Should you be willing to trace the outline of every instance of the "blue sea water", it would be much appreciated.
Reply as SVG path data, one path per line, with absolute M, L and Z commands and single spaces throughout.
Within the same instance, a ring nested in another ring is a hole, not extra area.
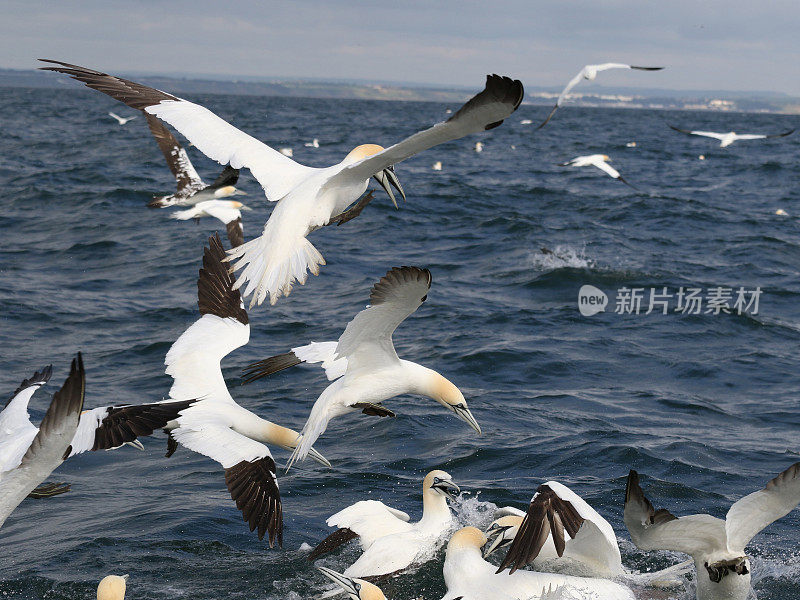
M 72 492 L 50 500 L 23 502 L 0 531 L 0 598 L 89 599 L 104 574 L 130 572 L 130 599 L 294 599 L 315 597 L 328 588 L 300 548 L 327 536 L 326 517 L 359 499 L 380 499 L 419 518 L 421 478 L 432 468 L 444 468 L 468 492 L 456 504 L 461 522 L 487 525 L 493 505 L 525 507 L 539 483 L 556 478 L 580 494 L 615 526 L 627 568 L 644 571 L 664 567 L 684 557 L 635 549 L 622 523 L 625 476 L 634 467 L 653 503 L 680 515 L 704 511 L 722 518 L 730 504 L 799 460 L 800 218 L 800 135 L 721 148 L 713 140 L 684 137 L 666 126 L 773 133 L 797 126 L 797 117 L 778 115 L 563 108 L 545 129 L 533 130 L 548 108 L 523 105 L 501 128 L 435 148 L 396 167 L 409 199 L 397 212 L 381 192 L 357 220 L 310 235 L 329 264 L 285 300 L 251 310 L 251 342 L 225 359 L 222 366 L 234 399 L 265 417 L 299 430 L 326 381 L 320 370 L 295 369 L 247 386 L 239 386 L 242 366 L 305 342 L 336 339 L 347 321 L 367 303 L 370 286 L 393 265 L 427 266 L 434 274 L 429 299 L 394 335 L 399 355 L 437 369 L 461 387 L 484 432 L 480 437 L 436 404 L 413 396 L 388 401 L 399 417 L 379 420 L 355 415 L 336 420 L 316 446 L 334 463 L 329 470 L 308 462 L 280 478 L 286 531 L 283 550 L 271 550 L 249 532 L 227 492 L 221 469 L 209 459 L 182 449 L 166 460 L 163 434 L 143 440 L 146 449 L 93 453 L 69 460 L 50 479 L 71 482 Z M 196 319 L 196 280 L 203 245 L 218 222 L 177 222 L 144 206 L 149 197 L 171 191 L 173 182 L 141 117 L 121 127 L 106 112 L 131 112 L 93 90 L 0 89 L 3 129 L 0 270 L 0 388 L 9 393 L 36 369 L 53 362 L 53 381 L 31 402 L 33 419 L 40 419 L 76 351 L 83 351 L 87 369 L 87 406 L 164 399 L 172 381 L 163 372 L 163 357 L 173 341 Z M 192 97 L 271 146 L 294 148 L 294 159 L 316 167 L 336 163 L 359 142 L 387 145 L 445 117 L 446 104 L 215 96 Z M 800 512 L 794 511 L 759 534 L 749 547 L 759 599 L 798 600 Z M 694 314 L 646 312 L 650 289 L 713 288 L 761 289 L 757 314 Z M 438 600 L 444 593 L 441 550 L 431 562 L 383 585 L 388 598 Z M 247 171 L 239 182 L 246 192 L 245 237 L 256 236 L 272 209 Z M 592 152 L 605 154 L 638 192 L 594 169 L 566 169 L 556 164 Z M 610 295 L 608 310 L 589 317 L 578 312 L 578 289 L 588 283 Z M 614 312 L 620 288 L 642 288 L 645 297 L 640 315 Z M 691 573 L 680 591 L 637 590 L 641 598 L 693 598 Z M 352 546 L 322 562 L 341 571 L 359 555 Z M 221 167 L 189 149 L 196 168 L 209 181 Z M 302 146 L 316 136 L 320 149 Z M 289 455 L 276 449 L 279 466 Z

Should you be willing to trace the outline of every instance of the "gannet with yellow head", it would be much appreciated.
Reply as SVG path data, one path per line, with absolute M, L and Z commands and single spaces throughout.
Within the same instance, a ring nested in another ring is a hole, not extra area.
M 325 567 L 317 567 L 320 572 L 339 586 L 348 596 L 349 600 L 387 600 L 381 589 L 369 582 L 362 579 L 349 577 Z
M 668 124 L 671 129 L 689 135 L 699 136 L 712 138 L 720 141 L 720 147 L 724 148 L 739 140 L 747 140 L 766 139 L 784 137 L 793 133 L 795 129 L 776 134 L 738 134 L 732 131 L 723 133 L 698 130 L 687 130 L 678 128 Z
M 124 600 L 126 591 L 126 585 L 129 576 L 127 574 L 122 576 L 111 575 L 107 576 L 100 581 L 97 590 L 97 600 Z
M 559 166 L 584 167 L 593 166 L 601 170 L 610 176 L 624 183 L 633 189 L 637 189 L 620 175 L 621 174 L 607 163 L 612 159 L 607 155 L 595 154 L 591 155 L 580 156 L 564 163 L 560 163 Z
M 237 247 L 244 243 L 241 211 L 247 211 L 252 210 L 239 201 L 225 200 L 207 200 L 196 204 L 187 210 L 177 211 L 171 214 L 172 219 L 182 220 L 199 219 L 203 217 L 214 217 L 226 225 L 228 237 L 232 247 Z
M 384 149 L 374 144 L 359 146 L 339 163 L 326 168 L 314 168 L 302 165 L 234 127 L 203 107 L 162 91 L 91 69 L 52 60 L 44 60 L 55 65 L 43 68 L 66 74 L 112 97 L 169 123 L 211 159 L 236 168 L 247 167 L 263 187 L 268 200 L 277 202 L 260 237 L 230 251 L 234 270 L 242 270 L 235 287 L 244 289 L 243 296 L 252 296 L 251 304 L 261 304 L 267 297 L 272 305 L 280 296 L 289 294 L 295 282 L 305 283 L 308 271 L 316 275 L 325 262 L 322 256 L 306 238 L 315 229 L 338 221 L 343 212 L 366 191 L 370 177 L 377 177 L 385 189 L 396 182 L 390 168 L 401 161 L 439 144 L 496 127 L 516 110 L 522 101 L 525 92 L 520 81 L 496 75 L 487 76 L 486 87 L 447 120 Z
M 338 529 L 320 543 L 309 555 L 309 560 L 314 560 L 353 539 L 357 539 L 364 551 L 357 561 L 344 571 L 344 575 L 350 577 L 370 577 L 387 575 L 403 571 L 413 565 L 432 557 L 442 542 L 442 537 L 452 526 L 454 518 L 446 500 L 452 500 L 461 492 L 448 472 L 435 470 L 428 473 L 423 481 L 423 507 L 422 518 L 417 522 L 412 523 L 407 514 L 374 500 L 360 501 L 334 514 L 327 520 L 327 524 Z
M 393 412 L 380 405 L 383 401 L 402 394 L 416 394 L 431 398 L 449 410 L 480 434 L 481 430 L 459 388 L 436 371 L 398 357 L 392 342 L 393 331 L 426 300 L 432 280 L 431 272 L 423 267 L 394 267 L 373 286 L 368 307 L 357 314 L 348 324 L 337 342 L 323 342 L 295 348 L 291 352 L 271 357 L 250 365 L 246 370 L 244 382 L 250 382 L 303 362 L 322 364 L 331 383 L 318 398 L 303 429 L 304 438 L 293 455 L 290 463 L 305 458 L 308 449 L 326 429 L 330 420 L 355 410 L 374 416 L 394 416 Z

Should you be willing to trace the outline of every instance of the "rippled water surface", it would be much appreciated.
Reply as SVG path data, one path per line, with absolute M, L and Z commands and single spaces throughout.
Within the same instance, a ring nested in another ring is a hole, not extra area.
M 499 129 L 435 148 L 396 167 L 409 199 L 397 212 L 382 194 L 357 220 L 310 235 L 329 264 L 285 301 L 251 310 L 251 342 L 224 359 L 224 371 L 235 400 L 268 418 L 298 429 L 326 383 L 321 371 L 294 369 L 249 386 L 239 387 L 242 366 L 302 343 L 336 338 L 349 318 L 365 305 L 371 284 L 392 266 L 410 264 L 430 267 L 434 279 L 428 301 L 395 333 L 399 355 L 439 370 L 460 386 L 485 433 L 480 437 L 438 405 L 412 396 L 392 400 L 398 419 L 374 420 L 357 414 L 334 421 L 317 446 L 334 464 L 329 470 L 308 462 L 281 478 L 285 520 L 285 549 L 271 550 L 248 531 L 226 490 L 222 470 L 209 459 L 182 449 L 166 460 L 163 434 L 144 440 L 144 453 L 128 448 L 70 459 L 53 476 L 72 483 L 71 493 L 46 501 L 24 501 L 0 531 L 0 597 L 19 599 L 88 599 L 105 573 L 130 573 L 130 599 L 313 598 L 327 588 L 300 548 L 327 536 L 326 516 L 362 498 L 380 499 L 419 518 L 421 478 L 432 468 L 446 469 L 468 493 L 457 504 L 461 521 L 485 524 L 493 504 L 525 506 L 541 481 L 557 478 L 587 499 L 616 529 L 627 568 L 644 570 L 668 566 L 679 556 L 635 550 L 621 521 L 625 478 L 630 468 L 639 470 L 651 501 L 679 515 L 705 511 L 722 518 L 730 504 L 800 459 L 798 340 L 800 336 L 799 135 L 718 148 L 713 140 L 684 137 L 666 126 L 775 133 L 798 125 L 794 116 L 565 108 L 540 132 L 520 120 L 542 118 L 547 108 L 524 106 Z M 203 244 L 216 222 L 176 222 L 144 206 L 152 194 L 169 192 L 173 181 L 141 117 L 121 127 L 105 113 L 129 111 L 94 91 L 0 89 L 3 129 L 0 270 L 0 388 L 8 394 L 36 369 L 53 362 L 54 379 L 31 403 L 38 422 L 76 350 L 85 352 L 88 404 L 156 401 L 166 396 L 172 379 L 163 374 L 163 358 L 170 345 L 197 316 L 195 283 Z M 193 98 L 273 146 L 293 147 L 295 160 L 318 167 L 338 162 L 355 144 L 370 142 L 386 145 L 444 117 L 447 106 L 440 104 L 210 96 Z M 624 288 L 681 288 L 721 286 L 762 290 L 758 314 L 615 314 L 615 291 Z M 800 599 L 800 513 L 796 510 L 761 533 L 747 549 L 753 558 L 755 591 L 760 599 Z M 434 561 L 383 586 L 394 600 L 442 597 L 442 550 Z M 245 236 L 257 234 L 271 209 L 251 175 L 244 171 L 239 186 L 248 191 Z M 640 193 L 594 169 L 563 169 L 557 163 L 592 152 L 605 154 Z M 577 290 L 588 283 L 612 297 L 608 311 L 586 318 L 577 311 Z M 209 181 L 220 167 L 190 149 L 197 170 Z M 343 570 L 358 554 L 353 546 L 323 561 Z M 693 598 L 690 574 L 682 590 L 659 597 Z M 316 136 L 320 149 L 302 146 Z M 279 466 L 289 457 L 277 448 Z

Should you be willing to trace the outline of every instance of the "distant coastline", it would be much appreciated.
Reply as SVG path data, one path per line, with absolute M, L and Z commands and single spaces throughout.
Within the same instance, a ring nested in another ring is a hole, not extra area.
M 135 78 L 142 83 L 179 94 L 223 94 L 286 97 L 327 98 L 462 103 L 476 91 L 468 88 L 407 84 L 279 79 L 259 80 L 248 78 L 227 80 L 201 77 L 193 78 L 144 75 Z M 671 110 L 687 110 L 789 114 L 800 114 L 800 98 L 772 92 L 683 91 L 592 86 L 587 92 L 573 94 L 570 101 L 577 106 Z M 57 88 L 70 87 L 80 90 L 83 86 L 66 78 L 34 70 L 0 69 L 0 87 Z M 558 96 L 558 89 L 526 86 L 525 104 L 540 105 L 552 105 Z

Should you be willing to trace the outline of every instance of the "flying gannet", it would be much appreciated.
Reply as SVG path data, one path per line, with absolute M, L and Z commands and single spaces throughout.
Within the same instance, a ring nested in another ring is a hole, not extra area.
M 126 584 L 129 576 L 127 574 L 122 576 L 110 575 L 102 579 L 97 588 L 97 600 L 124 600 L 126 591 Z
M 686 130 L 678 128 L 668 124 L 671 129 L 689 135 L 708 137 L 716 139 L 720 141 L 720 147 L 726 147 L 739 140 L 745 140 L 766 139 L 784 137 L 793 133 L 795 129 L 790 130 L 782 133 L 769 135 L 765 134 L 738 134 L 734 132 L 720 133 L 707 131 L 693 130 Z
M 531 501 L 526 513 L 512 508 L 501 509 L 486 533 L 492 543 L 485 553 L 485 557 L 510 544 L 511 548 L 501 566 L 501 570 L 512 565 L 512 572 L 523 565 L 532 563 L 536 569 L 585 576 L 614 578 L 624 574 L 617 539 L 612 526 L 584 500 L 566 486 L 556 481 L 549 481 L 539 486 Z M 519 535 L 520 543 L 512 544 Z
M 72 362 L 70 374 L 62 387 L 54 396 L 50 408 L 38 428 L 29 421 L 28 405 L 35 392 L 49 381 L 52 370 L 49 366 L 22 382 L 0 415 L 0 526 L 25 497 L 44 498 L 67 492 L 71 487 L 66 483 L 38 485 L 67 458 L 89 451 L 116 449 L 127 444 L 143 449 L 137 437 L 150 435 L 175 417 L 178 411 L 190 405 L 192 401 L 135 405 L 104 406 L 83 411 L 84 369 L 80 352 Z M 78 405 L 77 420 L 72 422 L 72 408 Z M 67 443 L 60 447 L 64 437 Z
M 624 183 L 635 190 L 637 188 L 624 179 L 619 172 L 606 162 L 611 160 L 608 155 L 595 154 L 591 155 L 579 156 L 564 163 L 560 163 L 559 166 L 582 167 L 593 166 L 603 171 L 611 177 Z
M 426 300 L 432 279 L 430 271 L 417 267 L 394 267 L 374 285 L 370 294 L 370 304 L 350 321 L 338 341 L 312 343 L 249 365 L 245 372 L 246 383 L 301 363 L 321 363 L 331 383 L 318 398 L 302 431 L 304 438 L 293 453 L 290 465 L 305 458 L 310 447 L 326 429 L 330 420 L 354 410 L 373 416 L 394 416 L 393 412 L 382 406 L 381 402 L 402 394 L 417 394 L 431 398 L 453 412 L 480 434 L 480 427 L 472 415 L 460 390 L 442 375 L 424 366 L 399 358 L 393 345 L 392 335 L 396 328 Z
M 375 500 L 360 501 L 331 516 L 327 521 L 328 526 L 339 528 L 319 544 L 307 557 L 312 561 L 357 537 L 364 552 L 359 559 L 344 571 L 346 577 L 372 577 L 389 575 L 403 571 L 425 556 L 431 556 L 437 548 L 439 539 L 452 526 L 453 518 L 446 499 L 453 499 L 461 491 L 447 472 L 435 470 L 426 475 L 423 482 L 423 514 L 420 521 L 413 523 L 409 522 L 409 515 Z
M 244 243 L 241 210 L 252 210 L 240 202 L 227 200 L 208 200 L 199 203 L 188 209 L 172 213 L 171 217 L 180 220 L 198 219 L 206 216 L 216 218 L 226 225 L 227 235 L 232 247 L 238 247 Z
M 605 64 L 587 65 L 568 83 L 559 96 L 556 104 L 546 118 L 537 129 L 544 127 L 554 115 L 557 110 L 565 101 L 570 91 L 584 79 L 591 81 L 595 80 L 598 73 L 599 72 L 611 69 L 630 69 L 652 71 L 661 70 L 665 67 L 648 67 L 636 66 L 619 63 L 603 63 Z
M 250 329 L 248 316 L 224 261 L 225 253 L 219 236 L 215 235 L 204 250 L 203 265 L 198 277 L 198 306 L 202 316 L 185 331 L 171 347 L 165 358 L 166 372 L 174 381 L 168 396 L 173 399 L 200 398 L 164 427 L 169 433 L 168 457 L 172 455 L 178 444 L 217 461 L 225 471 L 225 480 L 230 494 L 252 531 L 256 530 L 260 540 L 268 531 L 270 548 L 276 543 L 282 544 L 282 508 L 274 460 L 266 443 L 291 450 L 304 439 L 297 432 L 263 419 L 237 404 L 230 395 L 221 370 L 220 360 L 249 341 Z M 308 454 L 322 464 L 331 464 L 312 447 Z
M 640 550 L 666 550 L 688 554 L 694 559 L 696 571 L 696 592 L 698 600 L 745 600 L 750 597 L 751 583 L 750 562 L 744 549 L 752 538 L 769 525 L 792 511 L 800 502 L 800 463 L 796 463 L 767 483 L 765 488 L 741 498 L 730 507 L 724 520 L 705 514 L 690 515 L 678 518 L 665 509 L 656 510 L 644 495 L 637 472 L 631 469 L 626 487 L 624 521 L 634 543 Z
M 205 108 L 167 93 L 97 71 L 52 60 L 43 60 L 60 66 L 42 68 L 64 73 L 131 106 L 156 116 L 174 127 L 210 158 L 237 168 L 247 167 L 263 187 L 268 200 L 277 202 L 260 237 L 230 251 L 229 259 L 234 261 L 234 270 L 242 269 L 235 288 L 244 288 L 243 297 L 253 295 L 250 305 L 261 304 L 268 296 L 272 305 L 282 296 L 290 294 L 294 282 L 305 283 L 309 271 L 316 276 L 325 259 L 306 238 L 312 231 L 333 222 L 364 193 L 371 177 L 375 177 L 394 201 L 390 183 L 406 198 L 393 171 L 393 165 L 436 145 L 499 126 L 521 103 L 524 93 L 521 82 L 496 75 L 488 75 L 485 89 L 470 100 L 446 121 L 414 135 L 386 149 L 376 144 L 367 144 L 356 147 L 338 164 L 325 168 L 313 168 L 299 164 L 226 122 Z
M 136 115 L 129 117 L 125 118 L 118 115 L 113 112 L 109 112 L 108 115 L 114 118 L 119 124 L 120 125 L 124 125 L 128 122 L 137 118 L 137 116 Z
M 154 197 L 147 205 L 151 208 L 163 208 L 175 205 L 180 206 L 190 206 L 206 201 L 219 199 L 237 195 L 247 195 L 235 187 L 239 176 L 239 170 L 227 165 L 213 183 L 207 185 L 198 175 L 185 150 L 165 125 L 157 118 L 145 112 L 145 116 L 148 126 L 177 182 L 177 189 L 174 194 Z
M 316 567 L 320 572 L 339 586 L 348 596 L 349 600 L 387 600 L 381 589 L 367 581 L 360 579 L 348 577 L 340 573 L 324 567 Z
M 489 540 L 478 528 L 466 527 L 454 533 L 448 544 L 443 570 L 444 578 L 448 591 L 442 600 L 488 600 L 517 600 L 533 598 L 540 598 L 554 588 L 575 592 L 580 598 L 590 598 L 594 600 L 635 600 L 635 596 L 627 587 L 607 579 L 525 571 L 519 571 L 509 574 L 496 572 L 496 567 L 483 559 L 481 549 Z

